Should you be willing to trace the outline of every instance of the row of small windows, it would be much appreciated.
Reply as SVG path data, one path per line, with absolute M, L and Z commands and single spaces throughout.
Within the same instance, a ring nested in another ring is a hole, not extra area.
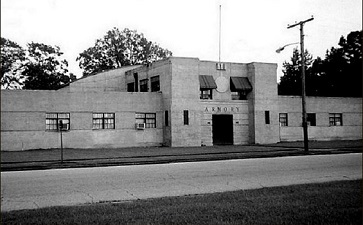
M 61 125 L 63 129 L 69 130 L 70 126 L 70 113 L 46 113 L 46 130 L 58 130 Z M 101 129 L 115 129 L 115 113 L 93 113 L 92 124 L 92 129 L 96 130 Z M 145 124 L 145 128 L 156 128 L 156 113 L 135 113 L 135 122 L 138 124 Z M 342 113 L 329 113 L 329 126 L 343 126 Z M 288 113 L 279 113 L 279 122 L 280 126 L 288 126 Z M 307 122 L 309 126 L 316 126 L 316 113 L 307 113 Z M 183 125 L 189 125 L 189 111 L 184 109 L 183 114 Z M 265 111 L 265 124 L 270 124 L 270 111 Z M 169 126 L 169 116 L 168 111 L 165 111 L 165 126 Z
M 150 86 L 151 92 L 155 92 L 160 91 L 160 80 L 159 76 L 155 76 L 150 78 Z M 138 77 L 136 72 L 134 75 L 134 82 L 128 83 L 127 86 L 127 92 L 137 92 L 139 91 L 138 88 L 139 87 L 138 82 Z M 140 92 L 147 92 L 149 91 L 148 86 L 149 79 L 142 79 L 144 80 L 140 80 Z
M 138 82 L 138 73 L 133 73 L 134 81 L 127 84 L 127 92 L 138 92 L 139 85 Z M 150 78 L 150 83 L 151 81 L 150 87 L 152 92 L 160 91 L 160 80 L 159 76 L 155 76 Z M 142 79 L 144 80 L 140 80 L 140 92 L 148 92 L 148 79 Z M 226 65 L 223 63 L 216 63 L 216 69 L 219 70 L 226 70 Z M 212 90 L 207 90 L 208 94 L 206 93 L 203 98 L 201 96 L 201 99 L 211 99 L 212 94 Z M 232 94 L 232 99 L 235 98 L 241 99 L 244 95 L 243 94 L 242 96 L 240 92 L 234 92 L 236 93 Z
M 55 131 L 59 130 L 61 123 L 63 129 L 67 128 L 67 131 L 70 127 L 70 113 L 46 113 L 46 130 L 51 130 Z M 92 124 L 92 129 L 96 130 L 101 129 L 115 129 L 115 113 L 93 113 Z M 135 113 L 135 124 L 145 124 L 145 128 L 156 128 L 156 113 L 141 113 L 137 112 L 139 113 Z M 189 125 L 189 111 L 184 109 L 183 114 L 183 121 L 184 125 Z M 168 111 L 165 111 L 165 126 L 169 126 L 169 115 Z
M 342 113 L 329 113 L 329 126 L 343 126 L 342 115 Z M 279 116 L 279 120 L 280 126 L 288 126 L 288 113 L 280 113 Z M 307 122 L 309 126 L 316 126 L 316 114 L 314 113 L 307 113 Z M 266 117 L 266 112 L 270 112 L 269 111 L 265 111 L 265 115 Z M 267 125 L 267 122 L 266 123 Z
M 52 131 L 56 131 L 60 129 L 65 130 L 70 130 L 70 113 L 46 113 L 46 130 Z M 92 129 L 96 130 L 103 129 L 115 129 L 115 113 L 93 113 L 92 122 Z M 156 113 L 135 113 L 135 123 L 145 123 L 145 128 L 156 128 Z

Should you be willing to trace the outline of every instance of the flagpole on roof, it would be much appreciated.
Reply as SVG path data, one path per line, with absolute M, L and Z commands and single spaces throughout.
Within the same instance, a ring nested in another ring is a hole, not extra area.
M 221 62 L 221 5 L 219 5 L 219 62 Z

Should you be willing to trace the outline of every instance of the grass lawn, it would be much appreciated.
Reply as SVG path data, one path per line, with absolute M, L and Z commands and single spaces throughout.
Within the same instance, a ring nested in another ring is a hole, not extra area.
M 282 187 L 265 188 L 261 189 L 179 197 L 171 197 L 116 203 L 104 203 L 67 207 L 54 207 L 35 210 L 26 210 L 6 212 L 1 213 L 1 224 L 89 224 L 209 224 L 290 224 L 295 225 L 300 224 L 353 224 L 362 225 L 362 180 L 355 181 L 344 181 L 316 184 L 298 185 Z

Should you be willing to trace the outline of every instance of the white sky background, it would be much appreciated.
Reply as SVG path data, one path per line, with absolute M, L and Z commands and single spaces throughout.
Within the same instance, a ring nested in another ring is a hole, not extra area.
M 1 36 L 16 42 L 24 47 L 32 41 L 46 44 L 59 46 L 69 64 L 69 70 L 79 77 L 83 74 L 76 61 L 78 54 L 95 45 L 95 40 L 102 37 L 115 26 L 121 30 L 128 28 L 144 34 L 146 38 L 173 52 L 173 56 L 192 57 L 197 57 L 202 60 L 218 61 L 219 5 L 222 5 L 222 36 L 221 61 L 246 63 L 253 62 L 259 62 L 278 63 L 277 75 L 282 76 L 282 63 L 291 59 L 294 46 L 289 46 L 279 54 L 275 52 L 280 46 L 300 41 L 299 26 L 287 30 L 287 25 L 307 19 L 314 15 L 314 20 L 305 24 L 304 28 L 305 38 L 305 47 L 315 58 L 319 56 L 324 58 L 327 49 L 338 45 L 339 38 L 346 35 L 352 31 L 362 30 L 362 0 L 231 0 L 59 0 L 1 0 Z

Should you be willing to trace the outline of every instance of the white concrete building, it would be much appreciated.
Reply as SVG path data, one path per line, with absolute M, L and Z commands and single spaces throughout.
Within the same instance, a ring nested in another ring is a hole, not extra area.
M 194 58 L 172 57 L 144 66 L 129 66 L 96 74 L 79 80 L 56 91 L 1 90 L 1 150 L 13 151 L 18 150 L 60 148 L 60 138 L 58 128 L 61 120 L 64 125 L 63 139 L 65 148 L 113 148 L 137 146 L 207 146 L 225 144 L 237 145 L 274 143 L 282 141 L 294 141 L 303 139 L 301 120 L 301 98 L 297 96 L 278 96 L 276 75 L 277 65 L 268 63 L 237 63 L 204 61 Z M 309 140 L 362 139 L 362 98 L 335 98 L 307 97 Z

